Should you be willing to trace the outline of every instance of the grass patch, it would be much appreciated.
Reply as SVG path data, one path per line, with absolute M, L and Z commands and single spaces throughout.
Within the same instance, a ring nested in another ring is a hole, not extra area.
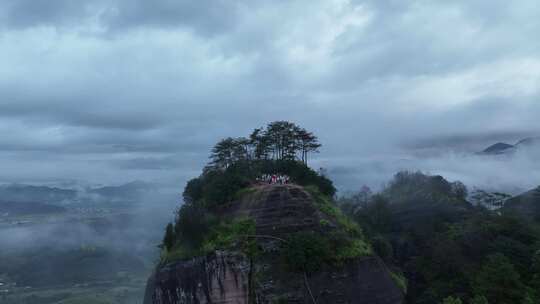
M 372 255 L 373 253 L 371 246 L 367 243 L 359 239 L 354 239 L 340 247 L 336 248 L 335 256 L 334 258 L 338 264 L 342 264 L 346 261 L 351 259 L 360 257 L 365 256 Z
M 363 234 L 361 229 L 358 224 L 353 221 L 343 214 L 343 213 L 333 201 L 331 198 L 321 193 L 317 187 L 313 185 L 303 187 L 312 197 L 318 209 L 325 214 L 332 218 L 348 233 L 352 236 L 357 237 L 363 238 Z
M 285 265 L 289 271 L 297 272 L 301 272 L 305 271 L 309 273 L 318 271 L 324 264 L 332 266 L 343 266 L 347 261 L 364 256 L 372 255 L 373 252 L 370 245 L 360 238 L 353 238 L 343 231 L 337 230 L 327 234 L 324 234 L 312 231 L 310 232 L 298 232 L 293 234 L 288 238 L 281 251 L 281 254 L 284 259 Z
M 320 219 L 319 224 L 323 227 L 328 227 L 332 226 L 329 224 L 331 224 L 328 220 L 324 219 Z
M 214 230 L 213 228 L 209 236 L 203 244 L 203 252 L 210 252 L 219 249 L 225 249 L 237 246 L 245 253 L 248 254 L 246 246 L 250 241 L 246 236 L 255 234 L 255 223 L 253 219 L 245 218 L 241 218 L 237 219 L 221 222 Z
M 395 283 L 397 284 L 404 294 L 408 293 L 407 292 L 407 279 L 400 273 L 396 273 L 392 271 L 390 271 L 390 274 Z
M 192 258 L 198 256 L 205 256 L 217 250 L 221 250 L 233 248 L 238 248 L 244 253 L 249 256 L 255 255 L 257 251 L 255 240 L 247 238 L 245 236 L 255 234 L 255 224 L 254 220 L 246 218 L 240 218 L 238 219 L 221 221 L 216 225 L 212 226 L 209 233 L 205 237 L 201 245 L 195 248 L 192 248 L 181 242 L 176 244 L 170 251 L 163 248 L 161 255 L 161 261 L 166 263 L 173 261 Z
M 331 251 L 327 259 L 330 264 L 336 264 L 341 265 L 347 261 L 359 257 L 372 255 L 373 251 L 372 247 L 366 239 L 361 229 L 358 224 L 346 216 L 342 212 L 329 196 L 322 194 L 316 186 L 311 185 L 303 188 L 310 194 L 314 201 L 316 207 L 323 213 L 338 223 L 338 228 L 325 237 L 330 245 Z M 320 219 L 321 226 L 325 227 L 329 226 L 329 221 L 325 219 Z

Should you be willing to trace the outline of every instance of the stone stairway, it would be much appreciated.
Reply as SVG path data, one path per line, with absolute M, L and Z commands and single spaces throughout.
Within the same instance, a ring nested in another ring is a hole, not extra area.
M 277 236 L 298 231 L 317 227 L 320 216 L 315 208 L 309 195 L 305 191 L 298 187 L 293 185 L 270 185 L 263 188 L 261 199 L 258 204 L 249 209 L 249 216 L 255 220 L 258 234 L 265 234 Z

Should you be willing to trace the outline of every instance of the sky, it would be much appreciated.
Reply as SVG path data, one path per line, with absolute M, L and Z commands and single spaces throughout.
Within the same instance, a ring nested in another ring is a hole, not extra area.
M 342 190 L 358 190 L 363 183 L 378 188 L 399 169 L 420 170 L 463 181 L 472 186 L 523 190 L 540 184 L 540 165 L 536 154 L 519 155 L 510 160 L 477 157 L 471 153 L 499 141 L 516 142 L 523 137 L 540 135 L 540 9 L 536 0 L 508 1 L 352 1 L 337 1 L 113 0 L 1 0 L 0 11 L 0 182 L 44 183 L 73 181 L 114 185 L 138 179 L 182 187 L 187 179 L 199 175 L 213 144 L 223 137 L 248 135 L 252 129 L 276 120 L 290 120 L 317 134 L 323 146 L 310 165 L 325 168 Z

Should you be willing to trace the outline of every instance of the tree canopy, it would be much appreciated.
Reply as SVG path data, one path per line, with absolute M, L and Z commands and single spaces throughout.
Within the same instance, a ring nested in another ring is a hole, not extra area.
M 450 182 L 439 176 L 432 176 L 417 172 L 399 172 L 382 192 L 376 194 L 362 193 L 339 200 L 344 211 L 359 223 L 367 237 L 371 239 L 375 252 L 393 269 L 399 269 L 407 279 L 407 303 L 430 304 L 462 303 L 475 304 L 540 303 L 540 226 L 533 220 L 486 208 L 481 204 L 476 206 L 469 203 L 466 188 L 461 182 Z
M 317 137 L 311 132 L 293 123 L 286 121 L 276 121 L 268 124 L 265 128 L 255 128 L 248 138 L 244 137 L 232 138 L 230 137 L 220 140 L 212 149 L 210 166 L 215 168 L 226 169 L 234 163 L 239 161 L 254 160 L 297 160 L 307 165 L 309 153 L 319 153 L 320 144 Z
M 183 193 L 184 203 L 177 211 L 175 221 L 167 226 L 162 244 L 163 261 L 191 256 L 195 256 L 223 245 L 222 240 L 231 240 L 235 233 L 241 230 L 242 234 L 254 227 L 251 219 L 244 223 L 226 221 L 219 216 L 223 206 L 240 199 L 245 191 L 250 191 L 250 187 L 263 175 L 284 174 L 295 184 L 308 187 L 320 201 L 327 202 L 324 198 L 328 198 L 328 203 L 337 192 L 331 180 L 326 177 L 323 171 L 316 171 L 307 166 L 308 154 L 317 152 L 321 145 L 314 134 L 290 122 L 284 121 L 277 121 L 268 124 L 265 128 L 257 128 L 247 137 L 228 137 L 219 141 L 211 150 L 210 162 L 203 170 L 201 175 L 188 181 Z M 323 241 L 332 243 L 332 248 L 348 249 L 336 255 L 338 261 L 354 255 L 363 254 L 371 249 L 365 243 L 356 239 L 352 247 L 350 236 L 334 236 Z M 328 206 L 323 204 L 326 211 L 332 210 L 332 216 L 336 216 L 338 210 L 336 206 Z M 347 228 L 355 225 L 348 222 Z M 296 251 L 290 257 L 297 257 Z M 324 261 L 331 261 L 327 256 Z
M 314 184 L 324 195 L 333 196 L 336 190 L 332 183 L 323 173 L 317 172 L 308 167 L 307 163 L 309 154 L 319 152 L 320 144 L 317 137 L 311 132 L 291 122 L 285 121 L 270 122 L 266 127 L 257 128 L 247 137 L 228 137 L 221 140 L 211 149 L 210 160 L 200 176 L 189 181 L 183 193 L 185 203 L 196 202 L 208 206 L 224 203 L 233 199 L 237 191 L 250 185 L 254 180 L 262 175 L 279 173 L 289 176 L 294 183 L 305 186 Z

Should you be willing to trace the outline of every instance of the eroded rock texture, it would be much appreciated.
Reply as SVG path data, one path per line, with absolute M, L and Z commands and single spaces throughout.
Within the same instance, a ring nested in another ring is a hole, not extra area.
M 249 265 L 243 257 L 233 255 L 222 252 L 217 252 L 216 254 L 205 257 L 197 258 L 182 262 L 169 264 L 161 268 L 153 277 L 149 283 L 153 285 L 153 288 L 148 288 L 146 293 L 150 292 L 152 296 L 145 296 L 146 300 L 150 303 L 169 304 L 184 303 L 188 304 L 195 303 L 248 303 L 248 279 Z
M 403 304 L 403 294 L 383 262 L 376 257 L 366 257 L 353 260 L 341 267 L 324 268 L 317 273 L 309 275 L 288 272 L 283 269 L 279 255 L 280 242 L 271 238 L 261 238 L 256 241 L 264 253 L 253 262 L 239 252 L 227 251 L 161 266 L 149 280 L 144 304 L 168 304 L 221 303 L 225 304 L 256 303 L 266 304 L 281 303 L 306 303 L 331 304 L 340 303 L 363 304 Z M 327 224 L 324 229 L 319 223 L 323 220 L 329 221 L 333 225 L 330 218 L 318 211 L 310 195 L 300 187 L 291 185 L 262 186 L 248 198 L 225 207 L 219 211 L 222 216 L 248 216 L 255 219 L 257 234 L 283 238 L 288 234 L 299 231 L 329 229 Z

